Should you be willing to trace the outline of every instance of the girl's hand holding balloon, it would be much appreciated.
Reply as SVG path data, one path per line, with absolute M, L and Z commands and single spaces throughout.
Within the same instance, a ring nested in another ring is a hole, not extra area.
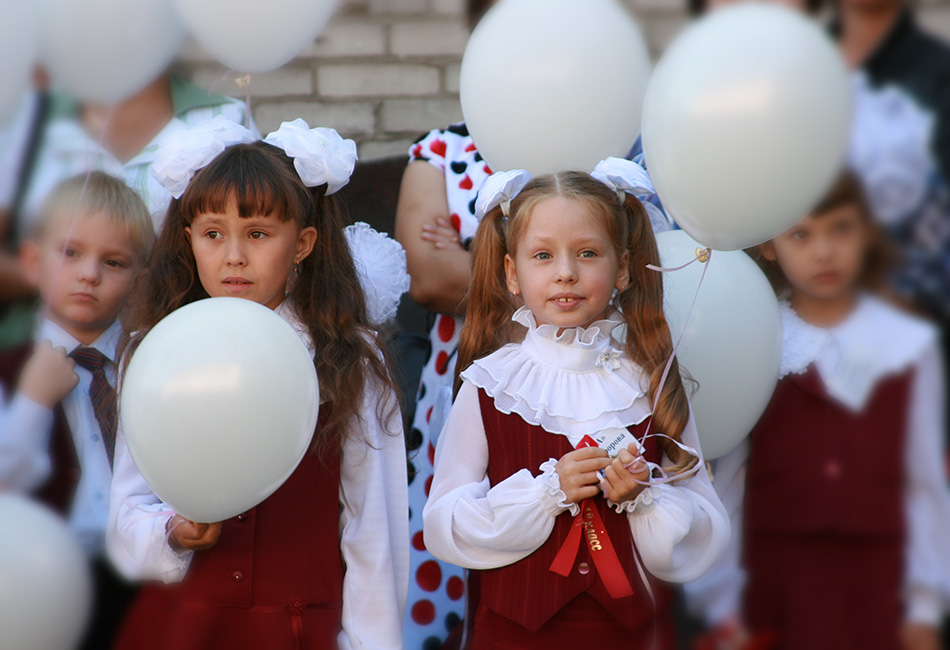
M 566 496 L 564 500 L 568 503 L 578 503 L 583 500 L 597 495 L 599 491 L 600 471 L 610 466 L 610 459 L 606 451 L 597 447 L 585 447 L 568 452 L 557 462 L 556 467 L 561 489 Z
M 635 499 L 646 486 L 642 484 L 648 482 L 650 477 L 650 469 L 635 443 L 630 443 L 626 449 L 621 449 L 616 457 L 610 463 L 606 470 L 601 486 L 606 496 L 614 503 L 621 503 Z
M 222 526 L 221 522 L 208 524 L 196 523 L 175 514 L 166 525 L 166 531 L 169 535 L 169 544 L 176 550 L 204 551 L 212 548 L 219 538 Z

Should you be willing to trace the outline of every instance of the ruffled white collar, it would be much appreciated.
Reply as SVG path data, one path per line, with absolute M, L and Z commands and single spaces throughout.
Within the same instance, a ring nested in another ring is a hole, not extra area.
M 460 375 L 495 399 L 495 407 L 505 413 L 516 413 L 530 424 L 537 425 L 550 432 L 576 437 L 610 428 L 623 428 L 641 422 L 651 413 L 647 397 L 648 381 L 641 369 L 627 357 L 611 333 L 623 323 L 620 313 L 616 311 L 586 327 L 564 329 L 548 324 L 538 325 L 531 311 L 522 306 L 511 318 L 529 329 L 522 343 L 511 343 L 475 362 Z
M 936 330 L 926 322 L 903 313 L 879 299 L 864 294 L 852 313 L 839 325 L 827 329 L 814 326 L 801 319 L 786 300 L 781 303 L 783 331 L 783 352 L 780 376 L 803 373 L 814 363 L 829 395 L 856 411 L 863 409 L 875 385 L 884 377 L 902 372 L 921 359 L 928 347 L 934 345 L 937 337 Z

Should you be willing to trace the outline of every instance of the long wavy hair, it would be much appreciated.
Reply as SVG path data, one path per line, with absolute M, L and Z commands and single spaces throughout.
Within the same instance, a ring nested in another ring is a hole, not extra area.
M 314 226 L 318 232 L 313 252 L 299 263 L 299 271 L 285 298 L 311 337 L 321 393 L 321 425 L 315 434 L 313 448 L 323 457 L 341 451 L 345 437 L 357 433 L 348 429 L 354 415 L 358 417 L 365 386 L 371 381 L 395 391 L 384 349 L 369 324 L 363 293 L 343 231 L 342 217 L 334 196 L 325 196 L 326 186 L 306 188 L 294 168 L 292 159 L 280 149 L 262 142 L 232 145 L 194 176 L 181 198 L 171 200 L 166 218 L 153 251 L 143 286 L 135 298 L 128 330 L 134 333 L 121 349 L 126 365 L 140 342 L 161 319 L 182 306 L 210 296 L 199 281 L 196 261 L 184 229 L 201 213 L 224 213 L 233 200 L 241 218 L 270 214 L 285 222 L 294 219 L 301 229 Z M 397 407 L 391 400 L 380 400 L 378 414 L 382 422 L 388 422 Z M 287 259 L 288 271 L 294 261 Z
M 647 269 L 647 264 L 660 265 L 659 254 L 647 212 L 637 198 L 626 195 L 622 204 L 614 191 L 584 172 L 562 172 L 533 179 L 511 203 L 507 220 L 499 207 L 488 213 L 480 224 L 473 242 L 473 279 L 470 289 L 465 325 L 461 335 L 457 373 L 465 369 L 475 360 L 493 352 L 510 341 L 509 321 L 517 306 L 507 290 L 504 263 L 505 254 L 514 255 L 532 212 L 540 202 L 559 196 L 576 201 L 585 206 L 590 216 L 603 224 L 620 260 L 628 252 L 629 285 L 614 298 L 614 305 L 621 311 L 627 330 L 625 352 L 650 377 L 649 398 L 652 403 L 660 393 L 653 415 L 653 430 L 679 441 L 689 418 L 689 407 L 677 360 L 673 360 L 666 381 L 660 386 L 664 369 L 673 351 L 671 335 L 663 310 L 663 274 Z M 693 467 L 697 461 L 666 438 L 659 438 L 663 450 L 673 464 L 667 471 L 678 474 Z

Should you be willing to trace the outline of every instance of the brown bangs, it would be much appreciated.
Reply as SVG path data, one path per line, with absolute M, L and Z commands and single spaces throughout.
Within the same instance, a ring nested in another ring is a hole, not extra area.
M 223 214 L 233 199 L 241 218 L 272 215 L 284 222 L 296 217 L 303 227 L 307 215 L 313 212 L 313 200 L 294 169 L 292 160 L 279 149 L 262 142 L 234 145 L 228 148 L 209 165 L 197 172 L 179 201 L 178 209 L 189 224 L 199 214 Z

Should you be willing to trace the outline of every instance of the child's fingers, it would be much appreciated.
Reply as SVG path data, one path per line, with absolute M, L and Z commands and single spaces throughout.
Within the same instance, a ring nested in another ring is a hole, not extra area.
M 599 458 L 595 458 L 576 461 L 574 465 L 577 471 L 581 473 L 596 472 L 604 469 L 610 465 L 611 461 L 609 457 Z
M 565 454 L 564 458 L 578 461 L 595 458 L 608 458 L 608 455 L 606 451 L 598 447 L 586 447 L 574 450 Z
M 574 492 L 574 499 L 569 501 L 570 502 L 577 503 L 585 499 L 595 497 L 600 492 L 600 488 L 595 485 L 587 485 L 577 488 Z

